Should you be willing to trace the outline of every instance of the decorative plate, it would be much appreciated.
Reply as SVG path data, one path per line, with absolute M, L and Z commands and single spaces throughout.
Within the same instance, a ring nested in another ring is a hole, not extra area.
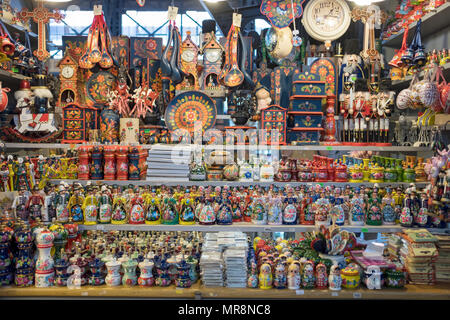
M 213 127 L 215 123 L 217 113 L 214 101 L 207 95 L 201 92 L 195 91 L 187 91 L 189 92 L 182 93 L 176 96 L 169 104 L 165 112 L 165 120 L 169 130 L 174 131 L 177 129 L 185 129 L 192 133 L 194 132 L 194 125 L 196 121 L 201 121 L 203 130 L 207 130 Z
M 113 90 L 116 79 L 110 72 L 101 71 L 100 72 L 93 74 L 89 79 L 86 85 L 88 97 L 93 101 L 98 104 L 106 105 L 108 101 L 107 98 L 108 90 Z

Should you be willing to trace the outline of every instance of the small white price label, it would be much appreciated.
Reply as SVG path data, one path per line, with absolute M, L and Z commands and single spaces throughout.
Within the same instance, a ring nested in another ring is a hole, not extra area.
M 102 13 L 102 5 L 94 5 L 93 9 L 95 17 L 96 16 L 101 15 Z
M 337 297 L 339 294 L 338 292 L 331 292 L 331 296 Z
M 296 295 L 304 295 L 304 290 L 296 290 Z
M 88 296 L 88 292 L 81 292 L 81 295 L 84 296 Z
M 359 292 L 354 292 L 353 294 L 353 298 L 358 299 L 362 297 L 362 294 Z
M 176 20 L 176 19 L 178 12 L 178 7 L 170 6 L 169 5 L 168 12 L 168 20 Z
M 175 292 L 177 293 L 175 294 L 182 294 L 183 293 L 183 289 L 179 288 L 176 288 Z
M 233 24 L 234 26 L 239 28 L 241 27 L 242 15 L 237 13 L 233 13 Z

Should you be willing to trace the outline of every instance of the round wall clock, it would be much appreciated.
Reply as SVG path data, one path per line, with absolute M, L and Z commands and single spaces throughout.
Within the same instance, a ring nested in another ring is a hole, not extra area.
M 347 30 L 350 25 L 351 19 L 351 12 L 349 7 L 345 0 L 312 0 L 306 5 L 303 17 L 302 22 L 308 34 L 313 38 L 320 41 L 332 41 L 341 37 Z

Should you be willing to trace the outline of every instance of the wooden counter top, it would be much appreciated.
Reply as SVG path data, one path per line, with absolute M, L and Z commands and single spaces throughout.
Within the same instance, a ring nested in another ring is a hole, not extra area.
M 369 290 L 365 288 L 361 288 L 354 290 L 350 290 L 344 289 L 340 291 L 336 292 L 329 290 L 293 290 L 285 289 L 281 290 L 275 289 L 266 290 L 245 288 L 226 288 L 220 287 L 208 288 L 197 283 L 190 288 L 184 289 L 178 289 L 173 286 L 167 287 L 158 287 L 142 288 L 138 286 L 130 287 L 119 286 L 117 287 L 100 286 L 96 287 L 92 286 L 83 286 L 79 289 L 69 289 L 65 287 L 39 288 L 32 287 L 24 288 L 19 288 L 14 286 L 4 287 L 0 288 L 0 297 L 8 297 L 12 298 L 27 297 L 66 297 L 87 298 L 91 297 L 110 298 L 159 298 L 182 299 L 193 299 L 197 298 L 208 299 L 216 299 L 227 298 L 242 299 L 246 298 L 255 299 L 399 299 L 444 300 L 450 300 L 450 284 L 439 284 L 434 286 L 418 285 L 408 285 L 403 289 L 395 289 Z

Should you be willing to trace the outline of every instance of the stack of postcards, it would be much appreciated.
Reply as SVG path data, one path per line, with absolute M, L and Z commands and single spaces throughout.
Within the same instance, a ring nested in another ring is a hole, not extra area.
M 170 182 L 185 182 L 189 181 L 189 167 L 191 160 L 191 150 L 189 146 L 175 145 L 165 145 L 155 144 L 149 151 L 147 161 L 148 162 L 147 175 L 147 181 Z
M 450 282 L 450 235 L 436 235 L 438 242 L 437 244 L 439 255 L 436 261 L 436 280 L 439 282 Z
M 399 258 L 400 254 L 400 250 L 403 244 L 402 243 L 402 239 L 400 235 L 398 234 L 392 233 L 394 234 L 389 234 L 388 238 L 388 242 L 387 249 L 389 253 L 389 255 L 392 260 L 396 260 Z
M 401 234 L 403 245 L 400 251 L 400 258 L 404 265 L 408 274 L 409 282 L 413 284 L 424 284 L 431 285 L 436 283 L 435 263 L 438 253 L 435 243 L 437 242 L 437 238 L 431 234 L 427 229 L 407 229 Z
M 225 250 L 223 255 L 224 259 L 225 269 L 226 285 L 227 287 L 242 288 L 246 288 L 247 278 L 247 250 L 244 248 L 229 248 Z
M 217 244 L 217 233 L 207 233 L 205 237 L 204 243 L 202 247 L 202 253 L 200 259 L 200 267 L 202 279 L 203 284 L 208 287 L 216 287 L 218 286 L 223 287 L 224 285 L 223 272 L 223 265 L 222 254 L 221 250 Z

